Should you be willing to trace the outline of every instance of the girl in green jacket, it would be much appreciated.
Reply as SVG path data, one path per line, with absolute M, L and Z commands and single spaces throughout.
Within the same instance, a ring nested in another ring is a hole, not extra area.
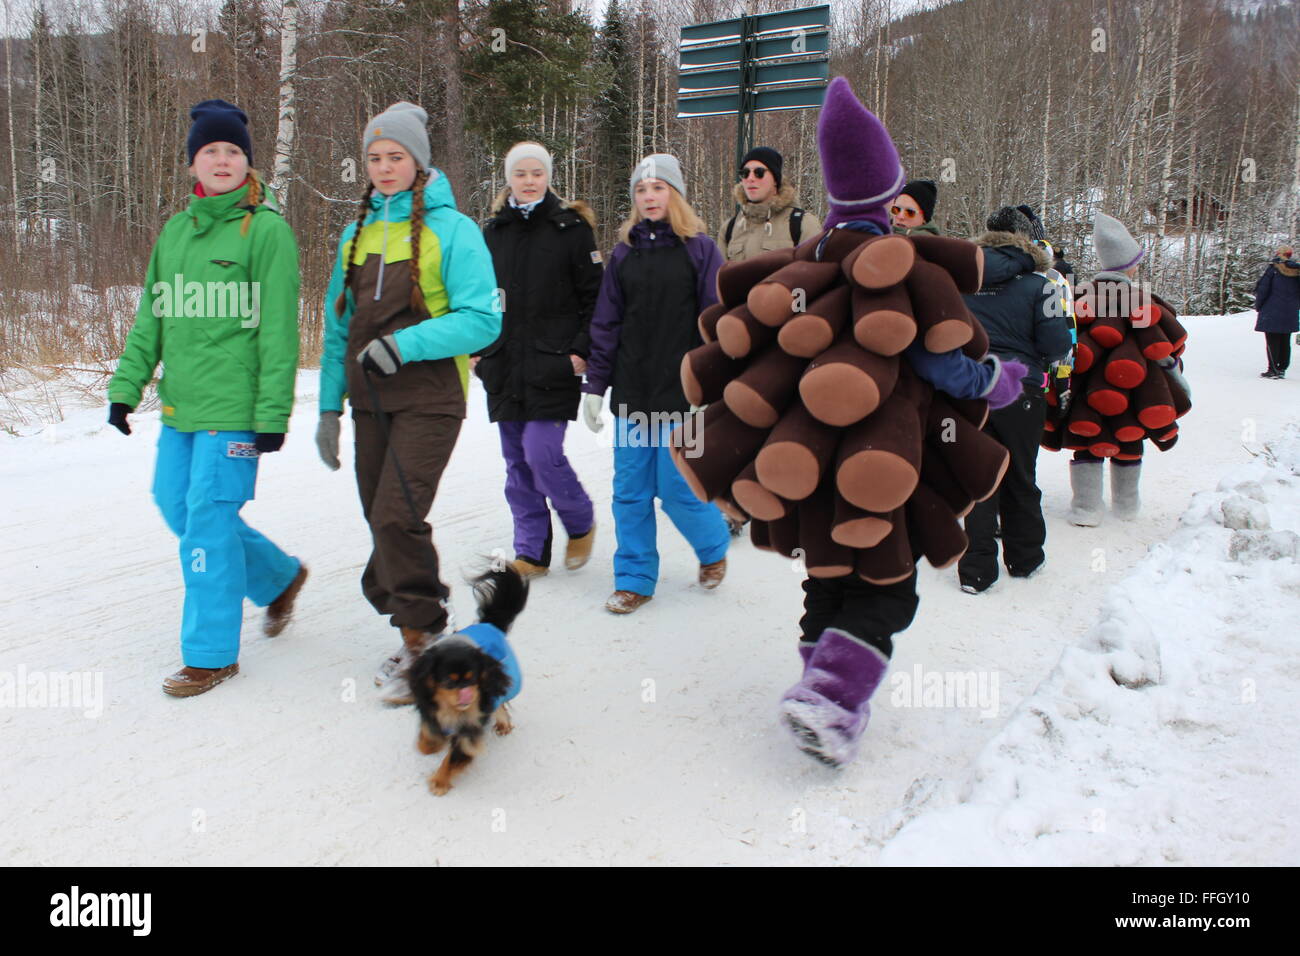
M 477 224 L 457 211 L 445 174 L 431 167 L 425 112 L 415 104 L 400 101 L 367 123 L 362 144 L 370 182 L 355 220 L 342 234 L 326 299 L 326 319 L 320 383 L 319 451 L 327 466 L 337 470 L 341 413 L 345 396 L 352 407 L 356 476 L 363 512 L 372 532 L 373 550 L 360 581 L 365 597 L 402 635 L 402 647 L 384 662 L 376 679 L 387 703 L 410 703 L 406 671 L 420 649 L 450 627 L 448 589 L 440 578 L 438 557 L 426 518 L 465 417 L 469 356 L 496 341 L 502 325 L 493 264 Z
M 272 637 L 285 628 L 308 569 L 242 520 L 238 511 L 253 497 L 259 456 L 282 448 L 293 401 L 298 355 L 299 272 L 296 241 L 251 166 L 252 150 L 245 113 L 223 100 L 207 100 L 192 108 L 187 150 L 196 184 L 187 208 L 167 221 L 151 255 L 137 315 L 109 390 L 109 423 L 129 436 L 128 414 L 134 410 L 161 360 L 165 371 L 158 387 L 163 417 L 152 493 L 168 525 L 179 538 L 185 593 L 181 632 L 183 667 L 164 681 L 163 691 L 177 697 L 203 693 L 236 673 L 244 597 L 267 609 L 263 632 Z

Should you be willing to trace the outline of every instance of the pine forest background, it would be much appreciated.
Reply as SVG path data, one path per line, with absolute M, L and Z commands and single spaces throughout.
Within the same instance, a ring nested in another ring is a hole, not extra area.
M 501 158 L 518 139 L 541 140 L 555 155 L 554 190 L 592 205 L 606 253 L 629 206 L 627 182 L 634 163 L 649 152 L 674 152 L 682 161 L 689 199 L 715 234 L 734 209 L 730 191 L 735 179 L 735 118 L 676 119 L 677 45 L 681 25 L 735 16 L 746 8 L 734 0 L 613 0 L 593 6 L 554 0 L 234 0 L 207 8 L 186 0 L 8 0 L 0 142 L 0 366 L 67 363 L 90 367 L 115 362 L 133 313 L 102 292 L 140 283 L 153 241 L 166 218 L 183 207 L 190 185 L 183 152 L 190 105 L 215 96 L 238 103 L 250 116 L 257 169 L 274 185 L 302 249 L 304 361 L 313 361 L 319 346 L 324 291 L 339 232 L 354 216 L 366 180 L 359 139 L 368 118 L 399 98 L 416 101 L 428 110 L 434 165 L 447 172 L 461 210 L 481 222 L 502 185 Z M 832 3 L 831 76 L 844 75 L 891 130 L 909 175 L 940 181 L 936 222 L 946 235 L 973 236 L 994 207 L 1027 202 L 1038 208 L 1052 239 L 1084 274 L 1093 267 L 1086 241 L 1095 211 L 1116 214 L 1149 244 L 1144 276 L 1184 313 L 1216 313 L 1250 307 L 1250 291 L 1277 243 L 1295 237 L 1300 184 L 1300 5 L 1282 0 L 954 0 L 944 3 L 838 0 Z M 755 142 L 777 147 L 803 207 L 825 215 L 812 109 L 758 115 Z M 749 3 L 755 13 L 811 5 L 800 1 Z

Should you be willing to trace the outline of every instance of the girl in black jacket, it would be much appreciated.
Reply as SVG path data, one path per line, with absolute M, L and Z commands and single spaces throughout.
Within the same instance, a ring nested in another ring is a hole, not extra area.
M 505 158 L 506 187 L 497 198 L 483 233 L 494 262 L 503 317 L 500 339 L 482 352 L 474 367 L 487 392 L 489 419 L 498 424 L 507 470 L 505 494 L 514 518 L 515 567 L 525 578 L 547 574 L 551 558 L 552 534 L 549 499 L 569 536 L 564 565 L 571 571 L 586 564 L 594 538 L 593 505 L 565 456 L 562 445 L 568 420 L 575 420 L 588 350 L 588 328 L 604 271 L 594 237 L 594 217 L 585 203 L 564 201 L 549 189 L 553 159 L 541 144 L 526 142 L 513 146 Z

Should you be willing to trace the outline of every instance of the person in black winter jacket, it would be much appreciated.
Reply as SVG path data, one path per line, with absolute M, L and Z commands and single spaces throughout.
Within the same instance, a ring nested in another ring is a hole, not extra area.
M 549 499 L 569 536 L 564 566 L 572 571 L 587 562 L 594 538 L 593 506 L 563 452 L 563 441 L 568 421 L 576 419 L 589 345 L 589 326 L 604 271 L 594 237 L 594 217 L 585 203 L 564 201 L 549 189 L 552 156 L 538 143 L 519 143 L 506 156 L 507 186 L 496 199 L 483 233 L 495 266 L 503 316 L 501 337 L 479 355 L 474 369 L 486 391 L 490 420 L 498 424 L 507 470 L 506 496 L 514 518 L 515 567 L 525 578 L 547 574 L 551 559 L 552 535 Z
M 976 505 L 964 521 L 970 545 L 957 567 L 963 592 L 978 593 L 988 589 L 998 577 L 995 525 L 1000 517 L 1003 559 L 1012 577 L 1028 577 L 1043 564 L 1046 530 L 1041 509 L 1041 493 L 1036 483 L 1036 461 L 1046 410 L 1043 381 L 1047 367 L 1070 351 L 1071 339 L 1068 318 L 1058 306 L 1059 299 L 1044 274 L 1053 265 L 1045 248 L 1031 239 L 1032 222 L 1016 207 L 1003 207 L 988 218 L 987 231 L 974 240 L 985 252 L 982 288 L 976 293 L 963 296 L 968 307 L 986 329 L 992 354 L 1023 362 L 1028 370 L 1021 399 L 991 413 L 984 429 L 1008 449 L 1011 460 L 998 492 Z
M 1265 334 L 1268 368 L 1260 376 L 1269 379 L 1283 379 L 1289 366 L 1291 347 L 1290 336 L 1300 328 L 1300 262 L 1296 261 L 1293 248 L 1285 247 L 1278 250 L 1255 287 L 1255 307 L 1258 313 L 1255 330 Z

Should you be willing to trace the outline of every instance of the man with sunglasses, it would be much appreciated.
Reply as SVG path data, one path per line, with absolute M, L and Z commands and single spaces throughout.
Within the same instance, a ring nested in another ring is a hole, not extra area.
M 745 260 L 769 251 L 796 246 L 803 240 L 820 234 L 822 227 L 819 218 L 794 205 L 798 194 L 793 186 L 782 182 L 783 159 L 780 153 L 769 147 L 756 147 L 747 153 L 739 171 L 739 181 L 733 188 L 733 197 L 741 208 L 723 227 L 718 242 L 729 262 Z
M 939 229 L 931 223 L 937 198 L 937 186 L 933 180 L 919 179 L 908 182 L 889 208 L 894 233 L 908 235 L 916 233 L 936 235 L 940 235 Z

